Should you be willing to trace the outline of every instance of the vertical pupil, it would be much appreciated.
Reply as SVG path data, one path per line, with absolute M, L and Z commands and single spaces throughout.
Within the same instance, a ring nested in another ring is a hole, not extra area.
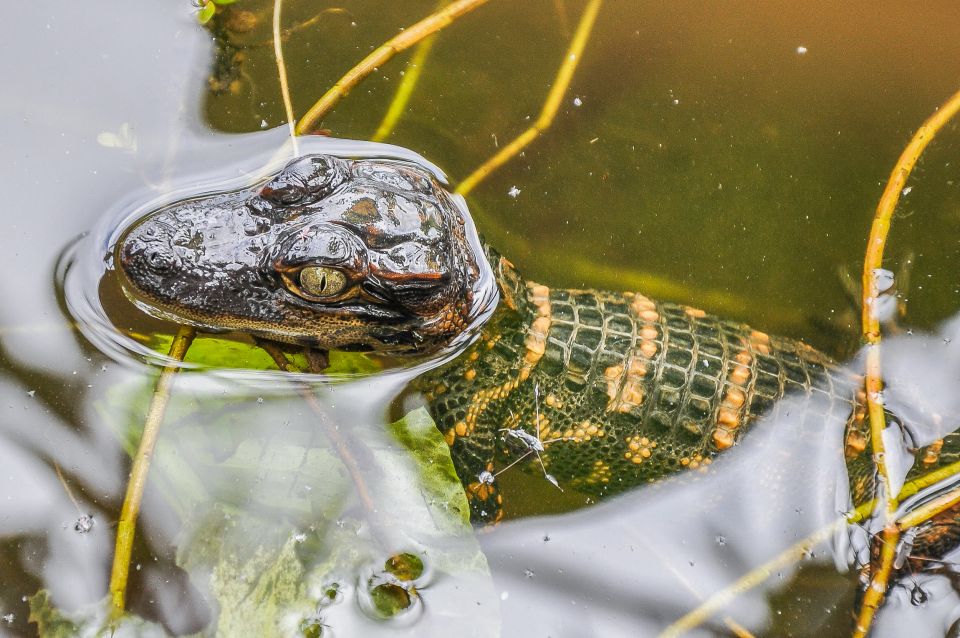
M 326 291 L 327 285 L 327 277 L 326 273 L 322 273 L 320 278 L 319 285 L 321 293 Z

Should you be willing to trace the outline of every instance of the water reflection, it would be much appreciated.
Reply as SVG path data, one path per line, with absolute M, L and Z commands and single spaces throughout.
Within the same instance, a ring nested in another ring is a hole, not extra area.
M 133 611 L 177 633 L 213 628 L 232 636 L 256 626 L 258 633 L 292 635 L 326 627 L 348 635 L 407 632 L 438 636 L 468 628 L 478 635 L 520 635 L 547 630 L 553 635 L 655 635 L 755 569 L 763 576 L 692 627 L 692 634 L 713 635 L 739 627 L 776 636 L 778 608 L 771 603 L 805 566 L 854 572 L 869 561 L 874 521 L 848 527 L 843 521 L 852 506 L 849 486 L 874 482 L 868 453 L 847 465 L 845 427 L 862 364 L 856 361 L 833 381 L 832 392 L 787 397 L 734 449 L 697 470 L 573 514 L 509 523 L 479 535 L 481 546 L 465 522 L 466 506 L 442 439 L 432 422 L 407 405 L 407 418 L 390 426 L 384 416 L 411 379 L 436 361 L 343 379 L 239 369 L 184 370 L 177 379 L 151 472 L 151 490 L 142 509 L 139 563 L 145 570 L 132 589 Z M 99 443 L 93 455 L 110 451 L 113 464 L 95 463 L 113 500 L 123 491 L 125 461 L 116 446 L 132 454 L 152 388 L 152 374 L 138 360 L 163 361 L 130 330 L 119 333 L 100 296 L 111 273 L 103 256 L 130 222 L 185 193 L 177 189 L 142 203 L 124 202 L 99 230 L 69 247 L 59 269 L 66 305 L 91 343 L 123 364 L 110 372 L 104 391 L 88 404 Z M 960 373 L 952 345 L 960 330 L 959 318 L 932 336 L 904 333 L 883 343 L 888 386 L 882 398 L 892 418 L 884 440 L 896 490 L 925 466 L 943 465 L 954 458 L 949 440 L 935 461 L 914 466 L 915 450 L 948 435 L 960 408 L 947 390 Z M 93 526 L 102 541 L 96 554 L 88 548 L 82 567 L 102 580 L 82 583 L 67 579 L 51 590 L 55 604 L 67 609 L 95 601 L 111 554 L 106 526 Z M 954 601 L 936 578 L 925 575 L 892 590 L 893 608 L 902 603 L 941 611 L 930 622 L 952 624 Z M 800 622 L 845 633 L 847 608 L 805 609 Z M 209 190 L 227 189 L 257 178 L 257 170 L 275 170 L 262 154 L 252 153 L 242 176 L 215 183 Z M 326 152 L 383 154 L 384 148 L 318 139 L 308 143 Z M 395 555 L 415 555 L 426 567 L 422 574 L 401 578 L 389 569 Z M 810 537 L 818 540 L 796 556 L 770 567 L 768 563 Z M 937 484 L 903 505 L 905 512 L 944 490 Z M 891 631 L 908 615 L 884 613 L 878 631 Z M 97 479 L 81 474 L 77 480 L 86 490 Z M 86 599 L 63 591 L 63 582 L 87 595 Z M 94 516 L 112 521 L 116 506 Z M 43 584 L 50 574 L 29 571 Z
M 825 563 L 843 571 L 863 566 L 869 558 L 868 525 L 837 525 L 850 510 L 847 473 L 842 452 L 845 415 L 828 414 L 825 397 L 793 397 L 780 402 L 775 414 L 757 423 L 741 445 L 719 458 L 703 473 L 688 473 L 652 487 L 627 494 L 581 512 L 507 524 L 480 538 L 500 593 L 506 635 L 526 635 L 535 629 L 556 636 L 605 635 L 654 635 L 748 573 L 761 568 L 800 541 L 834 528 L 838 532 L 805 552 L 802 561 L 779 563 L 754 586 L 735 596 L 690 635 L 728 634 L 734 623 L 764 635 L 777 635 L 776 611 L 769 600 L 794 577 L 800 564 Z M 924 466 L 911 467 L 915 449 L 948 435 L 942 464 L 954 459 L 950 438 L 960 413 L 951 387 L 960 377 L 960 358 L 952 344 L 960 326 L 960 316 L 932 335 L 906 334 L 885 341 L 883 349 L 887 382 L 886 407 L 912 425 L 901 431 L 895 423 L 885 439 L 889 456 L 899 456 L 899 484 L 912 469 L 914 477 Z M 960 616 L 957 594 L 946 577 L 927 574 L 906 574 L 894 586 L 874 634 L 884 636 L 913 635 L 942 635 Z M 956 479 L 946 479 L 903 503 L 901 514 L 954 486 Z M 805 622 L 815 628 L 827 623 L 826 615 L 848 616 L 848 609 L 807 608 Z M 852 626 L 846 621 L 833 626 L 842 634 Z M 957 550 L 942 558 L 949 568 Z

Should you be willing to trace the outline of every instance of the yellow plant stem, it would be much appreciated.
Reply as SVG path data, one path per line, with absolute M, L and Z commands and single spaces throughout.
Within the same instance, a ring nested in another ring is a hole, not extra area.
M 295 121 L 289 88 L 287 74 L 283 56 L 283 51 L 280 27 L 282 0 L 274 0 L 272 27 L 273 35 L 273 45 L 279 80 L 281 93 L 294 156 L 300 156 L 299 147 L 296 135 Z
M 568 88 L 591 32 L 601 5 L 601 0 L 590 0 L 579 21 L 576 31 L 546 100 L 537 119 L 531 127 L 527 129 L 479 167 L 459 184 L 455 192 L 465 195 L 474 189 L 477 184 L 519 153 L 551 125 Z
M 169 399 L 174 376 L 179 369 L 178 365 L 172 364 L 163 368 L 157 381 L 147 413 L 137 452 L 133 460 L 119 519 L 110 583 L 111 606 L 114 617 L 121 615 L 125 609 L 125 596 L 137 520 L 152 456 Z M 169 356 L 178 361 L 182 361 L 195 336 L 195 328 L 186 326 L 181 326 L 170 347 Z
M 840 518 L 795 544 L 777 556 L 755 568 L 728 586 L 716 592 L 700 605 L 667 627 L 659 634 L 660 638 L 676 638 L 702 624 L 722 609 L 737 596 L 758 586 L 782 568 L 798 562 L 818 544 L 828 539 L 838 530 L 846 525 L 846 519 Z
M 872 448 L 880 479 L 880 485 L 885 498 L 883 542 L 880 564 L 872 571 L 870 583 L 865 593 L 853 638 L 864 638 L 869 632 L 873 617 L 885 594 L 899 536 L 899 527 L 892 523 L 898 503 L 896 496 L 892 493 L 882 436 L 886 426 L 881 394 L 883 388 L 880 346 L 881 334 L 876 307 L 880 292 L 877 288 L 875 272 L 882 267 L 883 255 L 893 214 L 909 175 L 923 152 L 939 131 L 960 109 L 960 90 L 923 123 L 901 154 L 889 178 L 876 210 L 867 244 L 862 277 L 863 298 L 862 303 L 862 331 L 867 347 L 865 386 L 870 424 Z
M 379 142 L 384 140 L 391 134 L 400 118 L 403 114 L 415 89 L 421 75 L 422 70 L 438 35 L 434 33 L 420 42 L 414 52 L 387 112 L 371 140 Z M 448 4 L 448 0 L 441 0 L 437 7 L 438 12 Z
M 936 498 L 913 511 L 906 514 L 897 520 L 897 526 L 901 531 L 906 530 L 916 526 L 951 508 L 960 502 L 960 488 L 956 488 Z
M 314 104 L 297 124 L 295 131 L 298 135 L 309 133 L 314 127 L 336 104 L 341 98 L 345 96 L 368 75 L 391 59 L 396 54 L 416 44 L 425 38 L 447 26 L 464 14 L 486 3 L 489 0 L 457 0 L 441 10 L 434 13 L 406 29 L 379 47 L 350 70 Z

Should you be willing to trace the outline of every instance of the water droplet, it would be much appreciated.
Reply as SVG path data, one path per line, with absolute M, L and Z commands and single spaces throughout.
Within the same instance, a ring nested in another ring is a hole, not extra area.
M 872 269 L 872 276 L 876 289 L 880 294 L 889 290 L 895 285 L 895 276 L 893 272 L 889 270 L 881 268 Z
M 906 196 L 907 195 L 912 191 L 912 187 L 904 187 L 901 192 L 902 196 Z
M 545 473 L 544 478 L 549 482 L 562 491 L 563 491 L 559 484 L 557 480 L 553 475 Z
M 531 579 L 535 576 L 535 572 L 529 569 L 524 569 L 524 574 L 525 578 L 530 579 Z
M 583 103 L 581 98 L 576 96 L 573 100 L 573 105 L 576 107 L 581 107 Z
M 478 477 L 478 481 L 482 484 L 491 484 L 494 482 L 495 478 L 494 474 L 488 471 L 482 471 Z
M 502 601 L 506 601 L 509 597 L 509 592 L 507 591 L 502 591 L 500 595 L 500 600 Z
M 715 538 L 715 542 L 720 546 L 725 546 L 726 544 L 726 538 L 722 535 L 717 535 Z
M 9 624 L 13 623 L 15 619 L 15 615 L 13 613 L 9 613 L 3 616 L 1 618 Z
M 543 542 L 548 542 L 552 539 L 551 538 L 550 536 L 545 534 L 543 537 Z
M 808 51 L 807 47 L 802 45 L 801 45 L 796 48 L 796 51 L 797 55 L 805 55 Z
M 515 185 L 513 185 L 508 191 L 508 193 L 507 193 L 510 197 L 515 198 L 521 193 L 521 189 L 520 189 Z
M 83 534 L 90 532 L 94 525 L 94 519 L 93 515 L 88 514 L 80 516 L 74 524 L 73 529 L 77 532 Z
M 263 397 L 257 397 L 256 401 L 258 404 L 262 404 L 264 401 Z
M 30 390 L 26 393 L 32 398 L 35 396 L 36 390 Z
M 260 128 L 262 129 L 266 129 L 268 126 L 268 122 L 264 119 L 262 119 L 260 123 Z

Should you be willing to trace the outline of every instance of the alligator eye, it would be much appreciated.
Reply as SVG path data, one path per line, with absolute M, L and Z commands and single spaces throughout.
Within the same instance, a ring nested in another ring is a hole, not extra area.
M 319 298 L 335 296 L 345 289 L 347 282 L 345 275 L 339 270 L 327 267 L 315 266 L 302 268 L 299 275 L 299 280 L 302 290 L 309 295 Z

